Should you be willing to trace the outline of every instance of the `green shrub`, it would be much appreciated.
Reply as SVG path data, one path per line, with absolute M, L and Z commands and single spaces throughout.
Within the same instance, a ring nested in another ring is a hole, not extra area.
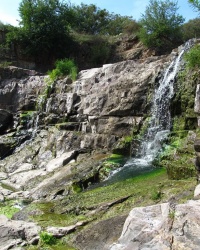
M 56 244 L 56 239 L 53 235 L 48 233 L 44 231 L 43 230 L 40 234 L 40 238 L 42 242 L 43 243 L 48 245 L 52 245 Z
M 106 41 L 100 40 L 101 41 L 97 41 L 97 43 L 92 45 L 91 48 L 91 61 L 94 66 L 99 66 L 106 63 L 108 60 L 110 56 L 111 52 L 111 46 Z
M 151 199 L 154 201 L 157 201 L 161 199 L 162 198 L 162 194 L 160 190 L 153 190 L 151 195 Z
M 77 67 L 74 62 L 73 60 L 68 59 L 65 59 L 61 60 L 57 60 L 55 64 L 56 68 L 50 72 L 49 73 L 50 78 L 54 81 L 55 80 L 59 77 L 67 76 L 67 75 L 71 77 L 72 80 L 76 80 L 77 74 Z
M 9 66 L 13 63 L 12 62 L 4 61 L 6 62 L 1 62 L 0 65 L 0 67 L 3 67 L 4 68 Z
M 187 65 L 190 69 L 199 68 L 200 66 L 200 45 L 198 45 L 200 44 L 196 45 L 192 48 L 191 48 L 189 52 L 185 54 L 184 58 L 186 61 Z

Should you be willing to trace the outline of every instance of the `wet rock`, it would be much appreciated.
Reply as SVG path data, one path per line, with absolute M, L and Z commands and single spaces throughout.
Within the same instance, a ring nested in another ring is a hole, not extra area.
M 0 110 L 0 133 L 4 132 L 9 126 L 11 127 L 13 120 L 13 115 L 9 112 L 5 110 L 1 109 Z
M 194 148 L 196 152 L 200 152 L 200 139 L 196 139 L 194 143 Z
M 13 134 L 10 134 L 6 135 L 0 136 L 0 159 L 2 159 L 11 154 L 14 150 L 18 142 L 18 140 L 17 139 L 13 137 Z

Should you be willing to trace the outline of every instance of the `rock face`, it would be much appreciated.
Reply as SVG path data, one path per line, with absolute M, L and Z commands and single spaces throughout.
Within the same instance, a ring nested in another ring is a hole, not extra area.
M 108 249 L 113 250 L 138 250 L 153 249 L 151 250 L 164 249 L 168 250 L 172 249 L 176 250 L 177 249 L 198 250 L 200 242 L 198 235 L 198 229 L 200 225 L 200 201 L 192 201 L 192 200 L 185 204 L 171 206 L 169 203 L 162 204 L 146 207 L 134 208 L 130 213 L 125 223 L 121 236 L 116 244 L 114 244 Z
M 107 152 L 112 150 L 120 138 L 130 135 L 133 129 L 138 130 L 149 110 L 149 97 L 151 93 L 152 86 L 157 83 L 161 71 L 165 65 L 166 57 L 153 57 L 143 62 L 127 61 L 106 65 L 102 67 L 79 72 L 78 79 L 74 83 L 68 78 L 49 84 L 46 76 L 40 76 L 35 72 L 11 67 L 7 69 L 1 70 L 0 93 L 0 107 L 3 114 L 7 114 L 2 124 L 6 127 L 9 123 L 12 116 L 13 120 L 12 134 L 2 135 L 0 143 L 0 155 L 3 159 L 0 163 L 2 173 L 8 173 L 7 178 L 1 181 L 27 198 L 27 193 L 36 199 L 53 196 L 59 192 L 68 193 L 68 186 L 78 177 L 74 172 L 71 160 L 75 161 L 82 153 L 90 153 L 94 150 L 103 150 Z M 79 178 L 86 178 L 88 169 L 95 171 L 96 164 L 91 168 L 90 163 L 88 167 L 84 166 L 84 170 L 78 174 Z M 66 182 L 65 189 L 61 188 L 64 181 Z M 52 185 L 56 178 L 57 185 Z
M 39 240 L 39 232 L 41 229 L 33 223 L 29 223 L 21 221 L 16 221 L 7 219 L 4 215 L 0 215 L 0 238 L 1 250 L 16 249 L 21 246 L 25 246 L 27 243 L 32 244 L 37 244 Z

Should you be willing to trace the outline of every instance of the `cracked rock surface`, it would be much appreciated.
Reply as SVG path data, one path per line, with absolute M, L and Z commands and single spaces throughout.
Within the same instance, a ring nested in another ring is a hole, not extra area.
M 145 207 L 134 208 L 130 213 L 124 225 L 122 233 L 120 237 L 117 242 L 110 246 L 109 250 L 144 250 L 148 249 L 157 250 L 195 250 L 199 249 L 200 243 L 199 235 L 200 223 L 200 200 L 190 200 L 185 204 L 181 204 L 177 205 L 168 203 L 161 204 Z

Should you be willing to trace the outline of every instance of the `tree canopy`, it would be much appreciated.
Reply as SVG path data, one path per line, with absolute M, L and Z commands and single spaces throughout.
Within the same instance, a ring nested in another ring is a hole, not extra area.
M 105 9 L 101 9 L 96 6 L 97 5 L 92 4 L 88 5 L 81 3 L 81 5 L 77 6 L 73 6 L 72 9 L 74 14 L 74 18 L 72 23 L 71 21 L 71 25 L 73 29 L 79 32 L 84 33 L 95 35 L 97 34 L 110 35 L 117 35 L 125 30 L 129 27 L 131 26 L 134 31 L 134 29 L 136 30 L 138 26 L 137 26 L 135 21 L 131 17 L 127 16 L 123 16 L 116 14 L 110 13 Z
M 59 57 L 64 51 L 69 43 L 69 23 L 72 17 L 71 9 L 66 2 L 62 2 L 62 3 L 58 0 L 22 0 L 19 6 L 19 12 L 21 20 L 20 23 L 20 27 L 11 29 L 8 35 L 8 41 L 16 42 L 24 51 L 28 55 L 34 56 L 38 60 L 42 60 L 42 58 L 45 58 L 50 55 L 53 57 Z
M 184 18 L 181 15 L 177 14 L 178 7 L 177 6 L 177 2 L 165 0 L 165 1 L 154 0 L 150 0 L 150 2 L 141 18 L 140 22 L 142 27 L 139 34 L 140 38 L 145 45 L 158 51 L 164 52 L 164 51 L 168 52 L 177 45 L 179 45 L 182 41 L 182 36 L 180 26 L 184 22 Z
M 188 1 L 194 8 L 195 9 L 198 11 L 200 11 L 200 1 L 198 0 L 188 0 Z
M 200 36 L 200 18 L 197 18 L 190 20 L 186 23 L 183 24 L 182 29 L 183 37 L 184 41 L 186 41 L 193 38 L 199 38 Z

